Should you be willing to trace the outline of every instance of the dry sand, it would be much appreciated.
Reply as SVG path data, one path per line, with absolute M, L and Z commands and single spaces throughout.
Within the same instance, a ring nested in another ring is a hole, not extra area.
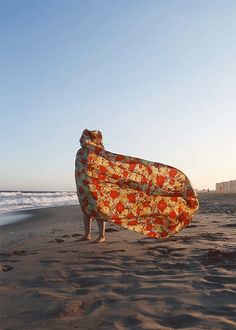
M 23 222 L 1 227 L 1 284 L 0 288 L 1 298 L 1 329 L 7 330 L 48 329 L 62 330 L 73 329 L 225 329 L 236 329 L 236 230 L 236 195 L 200 194 L 201 208 L 190 226 L 171 239 L 160 242 L 120 228 L 111 224 L 107 226 L 107 242 L 100 244 L 79 241 L 83 231 L 82 219 L 79 206 L 70 206 L 27 211 L 32 217 Z M 93 232 L 97 231 L 95 223 Z

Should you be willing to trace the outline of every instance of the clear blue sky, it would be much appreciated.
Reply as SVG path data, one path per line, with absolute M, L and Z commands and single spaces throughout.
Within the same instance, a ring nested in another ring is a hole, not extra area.
M 1 24 L 1 56 L 0 60 L 1 78 L 0 92 L 1 96 L 1 189 L 36 190 L 74 190 L 74 160 L 83 128 L 102 130 L 106 150 L 170 164 L 183 170 L 189 177 L 195 188 L 214 188 L 215 182 L 236 179 L 236 0 L 230 0 L 51 0 L 0 0 Z

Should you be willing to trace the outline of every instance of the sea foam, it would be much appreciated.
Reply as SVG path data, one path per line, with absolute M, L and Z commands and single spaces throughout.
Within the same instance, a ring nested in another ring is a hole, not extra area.
M 0 191 L 0 214 L 5 214 L 16 211 L 46 207 L 56 206 L 71 205 L 78 204 L 78 200 L 77 196 L 75 192 L 62 191 L 50 192 L 32 192 L 26 191 L 28 192 L 22 191 Z

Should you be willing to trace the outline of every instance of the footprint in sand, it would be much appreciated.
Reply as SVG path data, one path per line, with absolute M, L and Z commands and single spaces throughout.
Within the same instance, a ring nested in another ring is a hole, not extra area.
M 37 254 L 37 252 L 30 252 L 26 250 L 22 250 L 18 249 L 16 250 L 12 250 L 14 251 L 8 252 L 0 253 L 1 259 L 2 262 L 6 262 L 15 263 L 20 261 L 20 259 L 13 259 L 13 257 L 20 256 L 25 256 L 30 255 Z M 13 267 L 11 269 L 3 270 L 0 271 L 8 271 L 12 269 Z M 9 267 L 11 267 L 10 265 Z
M 229 224 L 223 225 L 220 227 L 232 228 L 236 228 L 236 223 L 231 223 Z
M 188 228 L 196 228 L 198 226 L 196 225 L 189 225 Z
M 6 265 L 0 265 L 0 272 L 7 272 L 12 270 L 14 268 L 12 266 Z
M 28 251 L 27 250 L 23 250 L 17 249 L 19 250 L 14 250 L 12 251 L 12 255 L 21 256 L 27 255 L 28 253 Z
M 27 250 L 23 250 L 17 249 L 19 250 L 14 250 L 10 252 L 0 253 L 0 256 L 6 257 L 15 256 L 20 256 L 27 255 L 28 253 L 28 251 Z
M 189 314 L 183 314 L 181 315 L 174 315 L 176 316 L 171 315 L 169 316 L 161 322 L 162 325 L 166 327 L 170 327 L 172 329 L 177 329 L 189 327 L 194 327 L 201 321 L 200 318 L 194 316 Z
M 70 236 L 74 237 L 78 237 L 83 235 L 82 234 L 76 233 L 75 233 Z
M 126 250 L 122 249 L 118 250 L 107 250 L 102 252 L 105 254 L 109 253 L 113 253 L 116 252 L 114 253 L 121 252 L 126 252 Z
M 78 250 L 76 249 L 72 250 L 61 250 L 57 252 L 59 253 L 78 253 Z
M 60 263 L 62 261 L 57 259 L 46 260 L 48 259 L 44 259 L 40 260 L 40 263 L 43 264 Z
M 81 311 L 81 306 L 82 302 L 78 301 L 74 302 L 70 302 L 66 303 L 62 306 L 59 309 L 56 313 L 57 318 L 62 319 L 72 319 L 78 317 L 78 315 Z
M 61 243 L 65 241 L 66 240 L 62 239 L 65 238 L 70 238 L 82 236 L 82 234 L 76 233 L 72 234 L 67 234 L 63 235 L 63 236 L 55 238 L 54 241 L 50 241 L 50 242 L 54 242 Z M 62 238 L 61 237 L 62 237 L 64 237 Z
M 206 252 L 205 250 L 204 253 L 205 254 L 200 255 L 199 258 L 204 266 L 214 265 L 216 264 L 221 265 L 221 267 L 231 270 L 231 269 L 235 269 L 236 256 L 236 252 L 235 250 L 231 251 L 225 251 L 217 249 L 210 249 Z
M 117 232 L 120 230 L 113 228 L 107 228 L 106 231 L 108 233 L 113 232 Z
M 138 244 L 142 245 L 153 244 L 154 240 L 153 239 L 145 238 L 143 239 L 141 239 L 137 241 L 137 245 Z

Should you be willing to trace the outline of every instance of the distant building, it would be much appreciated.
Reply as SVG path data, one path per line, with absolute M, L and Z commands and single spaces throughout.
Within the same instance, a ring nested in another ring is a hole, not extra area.
M 216 183 L 216 190 L 217 192 L 221 192 L 236 193 L 236 180 L 230 180 L 230 181 L 218 183 Z

